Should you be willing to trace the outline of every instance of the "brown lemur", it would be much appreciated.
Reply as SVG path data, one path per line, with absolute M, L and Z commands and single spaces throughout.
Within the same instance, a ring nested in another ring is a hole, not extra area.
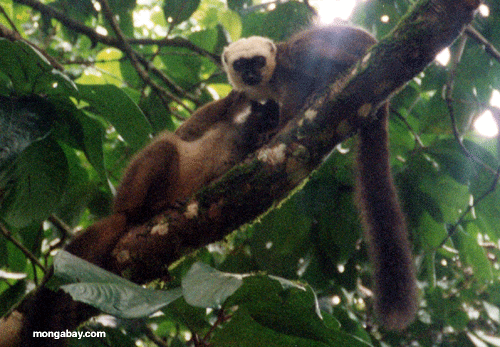
M 261 102 L 271 99 L 276 101 L 280 107 L 279 128 L 281 128 L 304 107 L 308 98 L 314 93 L 326 87 L 363 57 L 371 46 L 378 41 L 366 31 L 353 27 L 332 25 L 303 31 L 283 42 L 276 43 L 266 38 L 254 36 L 237 41 L 226 47 L 223 53 L 223 65 L 229 80 L 235 90 L 245 93 L 249 98 Z M 390 168 L 388 141 L 388 104 L 377 110 L 377 119 L 360 129 L 357 162 L 356 198 L 374 272 L 375 310 L 380 321 L 386 329 L 402 330 L 413 321 L 418 307 L 416 277 L 408 234 L 404 216 L 399 203 Z
M 114 199 L 111 215 L 95 223 L 79 234 L 65 247 L 67 251 L 103 268 L 112 271 L 112 250 L 121 237 L 132 226 L 145 223 L 154 216 L 172 208 L 181 208 L 183 202 L 205 185 L 221 176 L 258 147 L 264 139 L 259 135 L 267 132 L 278 123 L 279 110 L 277 104 L 273 102 L 262 105 L 250 100 L 244 93 L 233 91 L 226 97 L 207 104 L 198 110 L 173 133 L 166 131 L 157 136 L 152 142 L 135 155 L 126 169 Z M 67 329 L 75 329 L 78 325 L 99 312 L 88 305 L 74 301 L 66 294 L 41 287 L 31 299 L 21 306 L 22 322 L 20 346 L 65 346 L 65 339 L 33 338 L 32 331 L 59 331 Z

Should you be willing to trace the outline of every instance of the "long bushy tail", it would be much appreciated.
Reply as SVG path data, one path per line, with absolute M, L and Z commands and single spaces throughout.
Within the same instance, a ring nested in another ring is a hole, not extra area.
M 369 253 L 374 273 L 375 310 L 381 323 L 386 328 L 392 330 L 402 330 L 414 319 L 418 307 L 416 278 L 412 254 L 405 219 L 401 209 L 391 173 L 388 143 L 388 106 L 383 106 L 377 112 L 378 118 L 360 131 L 360 142 L 358 146 L 356 195 L 358 207 L 360 210 L 363 227 L 369 247 Z

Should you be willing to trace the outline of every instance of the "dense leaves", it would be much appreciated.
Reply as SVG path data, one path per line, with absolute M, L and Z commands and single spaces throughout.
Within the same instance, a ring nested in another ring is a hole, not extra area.
M 393 170 L 411 229 L 422 299 L 418 320 L 401 334 L 381 330 L 372 314 L 371 275 L 353 198 L 355 139 L 344 142 L 300 188 L 261 218 L 235 232 L 224 241 L 197 251 L 170 267 L 171 281 L 151 283 L 146 289 L 62 253 L 54 260 L 52 249 L 61 247 L 68 231 L 58 225 L 56 216 L 72 228 L 83 228 L 108 213 L 112 193 L 129 158 L 162 128 L 172 130 L 196 108 L 231 91 L 216 59 L 225 44 L 242 36 L 263 35 L 280 41 L 311 23 L 313 12 L 306 2 L 288 1 L 264 5 L 257 1 L 242 0 L 162 1 L 109 1 L 123 34 L 128 37 L 142 67 L 138 70 L 102 13 L 98 1 L 46 1 L 61 14 L 99 33 L 107 32 L 107 40 L 25 5 L 23 1 L 1 0 L 0 28 L 16 29 L 23 38 L 36 45 L 0 38 L 0 316 L 7 312 L 32 282 L 39 282 L 43 273 L 35 258 L 45 265 L 56 262 L 56 273 L 67 281 L 63 288 L 73 296 L 118 317 L 113 328 L 89 324 L 84 329 L 107 330 L 106 340 L 72 340 L 73 346 L 140 345 L 153 346 L 152 333 L 171 346 L 292 346 L 380 346 L 421 345 L 500 346 L 500 195 L 496 186 L 499 163 L 497 139 L 484 139 L 473 130 L 473 121 L 487 109 L 494 90 L 500 90 L 499 60 L 473 38 L 460 39 L 449 48 L 453 63 L 431 65 L 393 97 L 390 129 Z M 357 2 L 351 21 L 380 37 L 385 36 L 412 5 L 408 0 L 373 1 Z M 500 47 L 500 8 L 498 2 L 486 1 L 490 16 L 478 15 L 473 25 L 492 46 Z M 52 63 L 41 51 L 55 58 L 64 68 Z M 13 240 L 24 245 L 23 251 Z

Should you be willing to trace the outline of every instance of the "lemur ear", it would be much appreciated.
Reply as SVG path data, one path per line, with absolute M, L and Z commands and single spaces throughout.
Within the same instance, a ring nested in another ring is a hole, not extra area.
M 226 49 L 224 49 L 222 55 L 222 62 L 225 66 L 227 63 L 227 53 Z
M 277 49 L 277 48 L 274 42 L 273 42 L 269 40 L 269 42 L 268 42 L 271 48 L 271 52 L 274 53 Z
M 227 51 L 225 47 L 224 49 L 221 56 L 221 62 L 224 70 L 226 70 L 227 64 L 228 64 L 227 55 Z

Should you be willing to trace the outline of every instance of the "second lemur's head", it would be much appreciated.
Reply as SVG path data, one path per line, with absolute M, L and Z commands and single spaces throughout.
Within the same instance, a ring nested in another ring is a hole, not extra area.
M 229 81 L 235 90 L 245 92 L 249 98 L 260 101 L 269 98 L 269 82 L 273 74 L 276 64 L 276 59 L 277 47 L 271 40 L 263 37 L 253 36 L 248 38 L 244 38 L 232 43 L 225 48 L 222 55 L 222 63 Z

